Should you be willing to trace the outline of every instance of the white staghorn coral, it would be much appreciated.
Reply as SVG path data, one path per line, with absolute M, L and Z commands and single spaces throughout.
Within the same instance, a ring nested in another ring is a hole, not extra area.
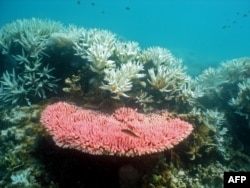
M 17 38 L 13 40 L 15 43 L 19 43 L 25 51 L 29 53 L 30 55 L 30 57 L 36 58 L 40 56 L 42 55 L 40 54 L 44 54 L 45 46 L 45 39 L 49 36 L 44 36 L 34 33 L 29 33 L 28 31 L 24 31 L 20 34 L 20 38 Z
M 224 80 L 230 83 L 235 83 L 239 81 L 241 81 L 250 76 L 250 58 L 244 57 L 246 58 L 242 58 L 234 59 L 224 62 L 221 63 L 221 67 L 218 69 L 219 73 Z
M 211 95 L 211 97 L 214 93 L 220 93 L 221 90 L 220 85 L 227 82 L 222 76 L 220 73 L 220 71 L 218 69 L 212 68 L 211 67 L 205 70 L 198 76 L 194 79 L 194 85 L 195 87 L 199 87 L 206 95 Z
M 126 93 L 126 92 L 130 91 L 133 85 L 132 82 L 133 79 L 138 79 L 144 77 L 144 76 L 145 75 L 138 72 L 143 71 L 143 67 L 141 63 L 132 61 L 129 61 L 129 62 L 125 64 L 121 64 L 121 67 L 116 69 L 112 68 L 113 69 L 104 69 L 104 80 L 107 84 L 102 83 L 102 85 L 100 88 L 104 90 L 108 90 L 116 96 L 112 97 L 119 100 L 120 96 L 129 97 Z
M 194 82 L 191 78 L 186 80 L 188 81 L 180 86 L 180 90 L 178 90 L 178 95 L 176 95 L 175 100 L 179 102 L 182 102 L 191 104 L 195 104 L 196 100 L 204 95 L 204 92 L 202 88 L 197 85 L 198 86 L 194 86 Z
M 5 104 L 2 105 L 13 104 L 15 104 L 19 102 L 24 100 L 25 101 L 29 104 L 31 103 L 27 97 L 27 90 L 25 90 L 24 85 L 21 81 L 23 81 L 17 76 L 16 75 L 14 68 L 11 74 L 7 71 L 5 72 L 0 80 L 1 86 L 0 101 Z
M 233 59 L 225 62 L 222 62 L 220 67 L 216 69 L 211 67 L 207 69 L 204 70 L 200 75 L 195 78 L 195 85 L 201 87 L 204 92 L 208 95 L 212 96 L 212 94 L 219 94 L 221 93 L 222 85 L 225 84 L 233 84 L 243 80 L 249 77 L 250 75 L 249 73 L 250 69 L 250 58 L 241 58 L 237 59 Z
M 30 60 L 25 57 L 19 56 L 15 59 L 20 61 L 19 66 L 23 66 L 23 68 L 17 76 L 15 72 L 15 69 L 13 69 L 12 74 L 7 71 L 3 74 L 2 78 L 0 78 L 1 88 L 0 100 L 7 105 L 21 103 L 25 103 L 29 105 L 31 104 L 31 98 L 37 97 L 42 98 L 46 98 L 46 92 L 56 92 L 57 85 L 56 83 L 58 80 L 50 73 L 55 69 L 53 68 L 50 69 L 48 65 L 46 66 L 42 65 L 41 58 Z
M 87 34 L 88 34 L 87 39 L 86 41 L 89 46 L 91 46 L 93 44 L 101 44 L 101 43 L 107 46 L 113 46 L 116 41 L 115 34 L 114 34 L 107 30 L 95 29 L 90 29 Z
M 48 39 L 46 41 L 46 46 L 51 46 L 49 47 L 57 48 L 66 47 L 70 49 L 74 46 L 74 44 L 78 42 L 82 34 L 83 33 L 87 31 L 83 28 L 78 28 L 72 25 L 68 28 L 60 31 L 61 32 L 56 32 L 52 33 Z
M 209 124 L 213 126 L 218 128 L 222 126 L 222 124 L 225 122 L 226 118 L 225 120 L 225 115 L 224 113 L 217 110 L 218 109 L 212 110 L 207 109 L 205 113 L 204 113 L 208 122 L 209 122 Z
M 161 65 L 161 64 L 170 65 L 174 63 L 175 64 L 179 63 L 176 60 L 176 59 L 169 50 L 164 48 L 158 47 L 150 47 L 142 52 L 142 54 L 141 58 L 146 62 L 152 62 L 156 68 L 157 67 Z
M 171 66 L 161 65 L 155 68 L 157 69 L 152 68 L 148 70 L 149 76 L 149 77 L 148 81 L 153 88 L 162 92 L 169 92 L 177 89 L 178 85 L 178 84 L 186 82 L 188 78 L 183 72 L 183 68 L 180 66 Z
M 202 111 L 201 109 L 194 108 L 189 112 L 190 114 L 201 115 L 203 119 L 207 124 L 208 127 L 209 125 L 209 128 L 215 132 L 216 132 L 222 128 L 225 121 L 226 121 L 225 114 L 217 109 L 214 110 L 210 109 L 206 109 L 206 111 Z
M 86 31 L 82 31 L 81 34 L 79 41 L 74 43 L 75 45 L 74 49 L 76 50 L 76 55 L 80 55 L 83 59 L 87 59 L 90 63 L 90 67 L 91 71 L 101 74 L 105 68 L 110 68 L 114 66 L 114 61 L 109 59 L 113 54 L 114 49 L 114 44 L 116 40 L 114 35 L 108 31 L 104 30 L 92 29 L 93 30 Z
M 238 88 L 239 90 L 236 97 L 231 98 L 228 103 L 229 105 L 234 107 L 237 110 L 234 112 L 242 116 L 243 116 L 247 119 L 249 119 L 250 111 L 250 78 L 249 78 L 244 81 L 240 83 L 238 83 Z
M 86 57 L 86 51 L 90 46 L 98 44 L 102 44 L 104 46 L 109 48 L 114 46 L 114 45 L 116 41 L 115 35 L 110 32 L 106 30 L 94 29 L 87 30 L 83 29 L 82 28 L 79 32 L 79 40 L 75 42 L 74 43 L 74 48 L 76 52 L 76 55 L 78 55 L 85 59 Z
M 140 91 L 136 96 L 136 100 L 135 102 L 139 104 L 142 107 L 144 112 L 147 112 L 152 110 L 154 108 L 150 107 L 150 103 L 151 105 L 154 101 L 153 98 L 154 97 L 146 92 L 143 92 L 141 89 Z
M 31 19 L 26 19 L 18 20 L 12 23 L 8 24 L 5 25 L 0 31 L 0 46 L 2 49 L 2 53 L 5 54 L 9 54 L 11 46 L 15 43 L 19 44 L 29 55 L 29 56 L 37 58 L 38 57 L 42 54 L 44 53 L 45 45 L 45 39 L 47 39 L 53 32 L 57 32 L 61 30 L 63 28 L 61 24 L 57 22 L 55 22 L 48 20 L 42 20 L 33 18 Z
M 90 63 L 90 69 L 94 72 L 101 74 L 105 68 L 111 68 L 115 66 L 114 63 L 114 61 L 109 59 L 113 53 L 113 47 L 110 48 L 100 43 L 101 44 L 95 44 L 89 47 L 86 51 L 86 57 Z
M 126 63 L 126 61 L 131 60 L 137 60 L 139 58 L 140 52 L 140 48 L 138 43 L 136 42 L 131 41 L 127 42 L 123 42 L 117 41 L 115 44 L 115 48 L 114 52 L 116 57 L 117 57 L 119 62 L 122 63 Z

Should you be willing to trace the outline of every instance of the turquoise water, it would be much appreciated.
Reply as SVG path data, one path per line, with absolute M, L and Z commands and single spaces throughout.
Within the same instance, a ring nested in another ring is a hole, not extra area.
M 218 1 L 179 0 L 176 1 L 170 0 L 103 0 L 25 0 L 1 0 L 0 5 L 0 27 L 17 19 L 36 17 L 37 18 L 47 18 L 61 22 L 66 25 L 71 24 L 87 28 L 97 28 L 106 29 L 115 33 L 120 37 L 129 40 L 137 41 L 142 48 L 153 46 L 159 46 L 170 49 L 175 56 L 183 59 L 188 68 L 189 74 L 198 74 L 205 68 L 218 65 L 222 61 L 246 56 L 250 56 L 250 50 L 249 43 L 250 39 L 249 35 L 250 31 L 250 2 L 247 0 L 222 0 Z
M 80 188 L 107 187 L 111 188 L 200 187 L 223 188 L 224 172 L 250 171 L 250 37 L 250 0 L 220 0 L 214 1 L 172 0 L 34 0 L 0 0 L 0 67 L 0 187 L 13 188 L 25 187 Z M 167 142 L 163 144 L 163 150 L 156 150 L 161 143 L 153 144 L 166 138 Z M 160 134 L 165 126 L 169 126 L 166 135 Z M 104 125 L 112 127 L 103 131 Z M 138 148 L 147 151 L 140 156 L 141 152 Z M 58 101 L 58 108 L 51 108 Z M 101 142 L 107 138 L 113 142 Z M 140 50 L 136 44 L 128 41 L 138 42 Z M 180 127 L 180 120 L 186 128 Z M 69 27 L 70 23 L 79 27 Z M 175 120 L 177 126 L 171 126 Z M 146 142 L 146 147 L 139 145 Z M 176 58 L 182 58 L 184 63 Z M 121 129 L 116 130 L 118 124 Z M 150 134 L 143 134 L 150 130 Z

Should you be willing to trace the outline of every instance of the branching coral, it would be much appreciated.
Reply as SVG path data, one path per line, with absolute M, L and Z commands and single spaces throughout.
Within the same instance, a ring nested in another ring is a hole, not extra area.
M 153 98 L 154 97 L 146 92 L 143 92 L 141 89 L 140 91 L 137 95 L 136 93 L 136 100 L 135 102 L 139 104 L 143 109 L 144 112 L 147 112 L 152 110 L 152 107 L 150 105 L 154 102 Z
M 17 77 L 13 68 L 12 74 L 7 71 L 5 72 L 0 80 L 1 86 L 0 100 L 3 106 L 10 104 L 15 104 L 19 102 L 24 100 L 25 101 L 29 104 L 31 103 L 27 97 L 27 90 L 25 90 L 24 85 L 24 84 L 21 79 Z
M 176 59 L 169 50 L 164 48 L 158 47 L 151 47 L 143 51 L 141 57 L 146 63 L 151 62 L 153 63 L 155 67 L 159 67 L 162 64 L 169 65 L 173 64 L 177 65 L 179 63 L 175 61 L 177 60 Z
M 114 63 L 114 61 L 109 59 L 111 56 L 113 52 L 113 49 L 108 47 L 104 44 L 94 44 L 88 48 L 86 52 L 88 61 L 92 62 L 91 63 L 90 66 L 90 70 L 97 73 L 102 73 L 105 68 L 111 68 L 115 66 Z
M 195 129 L 190 139 L 178 149 L 171 151 L 181 162 L 181 156 L 175 151 L 180 151 L 184 148 L 185 163 L 189 159 L 193 170 L 182 168 L 180 162 L 172 172 L 173 167 L 169 166 L 166 174 L 158 174 L 153 177 L 153 181 L 164 181 L 163 186 L 199 186 L 205 182 L 206 177 L 202 173 L 208 168 L 197 165 L 193 169 L 193 164 L 202 161 L 202 157 L 209 156 L 213 161 L 223 158 L 227 163 L 232 161 L 233 151 L 236 147 L 231 147 L 232 141 L 237 142 L 245 141 L 246 144 L 240 142 L 235 160 L 242 152 L 248 153 L 248 138 L 241 138 L 237 134 L 244 128 L 248 131 L 249 127 L 241 127 L 249 124 L 250 104 L 250 59 L 246 57 L 222 62 L 218 68 L 208 68 L 194 79 L 187 75 L 185 67 L 181 59 L 176 58 L 168 49 L 157 47 L 141 49 L 137 42 L 120 40 L 116 35 L 106 30 L 78 28 L 74 26 L 62 27 L 60 23 L 36 19 L 27 20 L 23 19 L 6 25 L 0 31 L 1 70 L 2 75 L 0 79 L 0 106 L 10 106 L 28 104 L 30 109 L 33 103 L 48 97 L 61 97 L 53 94 L 62 90 L 74 96 L 66 99 L 79 102 L 86 107 L 104 108 L 108 111 L 116 109 L 121 106 L 131 105 L 148 114 L 140 115 L 127 108 L 121 108 L 111 115 L 111 119 L 108 119 L 108 114 L 81 109 L 79 114 L 73 117 L 69 114 L 63 115 L 69 123 L 65 126 L 58 126 L 58 115 L 51 117 L 55 110 L 49 111 L 47 120 L 49 124 L 45 125 L 51 132 L 54 140 L 66 147 L 71 147 L 70 143 L 74 143 L 72 148 L 77 149 L 82 145 L 81 151 L 89 153 L 99 154 L 95 147 L 92 151 L 87 142 L 97 135 L 101 135 L 99 142 L 93 141 L 93 145 L 100 143 L 97 147 L 102 154 L 110 154 L 126 156 L 147 154 L 147 152 L 138 150 L 138 143 L 132 148 L 124 149 L 119 139 L 130 139 L 135 143 L 139 140 L 145 142 L 145 138 L 153 138 L 141 148 L 150 147 L 155 139 L 165 139 L 168 135 L 161 136 L 161 130 L 158 126 L 172 118 L 177 116 L 193 122 Z M 34 118 L 27 118 L 30 111 L 17 116 L 14 110 L 1 115 L 1 122 L 5 122 L 9 117 L 8 125 L 18 126 L 28 122 L 33 122 Z M 6 130 L 1 130 L 1 142 L 5 145 L 7 140 L 14 140 L 23 143 L 22 139 L 29 130 L 21 129 L 17 131 L 13 128 Z M 2 169 L 5 168 L 10 172 L 27 164 L 19 158 L 15 158 L 15 155 L 6 154 L 0 165 Z M 6 176 L 9 181 L 13 181 L 13 186 L 21 182 L 27 183 L 24 176 L 19 176 L 18 171 Z M 116 125 L 109 133 L 114 142 L 108 148 L 104 148 L 107 142 L 100 142 L 107 138 L 106 134 L 117 119 L 124 129 Z M 148 117 L 153 124 L 149 131 L 149 137 L 146 137 L 138 131 L 146 129 Z M 173 112 L 170 116 L 161 118 L 155 122 L 156 118 L 165 114 L 166 109 Z M 214 170 L 216 166 L 211 165 L 211 172 L 216 174 L 217 181 L 221 181 L 220 176 Z M 239 141 L 231 137 L 230 132 L 234 132 Z M 179 133 L 179 129 L 173 136 L 168 139 L 175 139 Z M 65 80 L 65 84 L 61 86 L 58 78 Z M 88 112 L 90 112 L 89 120 L 83 118 Z M 117 137 L 113 137 L 117 128 L 119 133 Z M 198 177 L 204 179 L 202 183 L 197 181 Z M 231 116 L 234 110 L 238 115 Z M 87 126 L 82 126 L 82 122 L 86 122 Z M 60 129 L 65 132 L 63 138 Z M 59 105 L 58 112 L 63 108 Z M 76 135 L 73 129 L 79 131 Z M 98 121 L 97 114 L 102 120 Z M 154 111 L 159 114 L 148 113 Z M 113 146 L 122 148 L 117 150 Z M 98 127 L 93 129 L 92 124 Z M 15 148 L 14 152 L 21 151 Z M 236 132 L 235 127 L 240 127 Z M 250 160 L 245 155 L 246 161 Z M 66 111 L 70 105 L 66 105 Z M 171 129 L 175 130 L 175 124 Z M 73 122 L 78 119 L 82 121 Z M 23 112 L 25 108 L 20 108 Z M 229 121 L 233 119 L 233 123 Z M 142 124 L 142 128 L 138 125 Z
M 131 90 L 133 85 L 132 80 L 141 78 L 145 76 L 144 74 L 140 73 L 140 71 L 143 71 L 143 67 L 141 63 L 129 61 L 129 62 L 125 64 L 121 64 L 121 67 L 117 69 L 105 69 L 104 71 L 105 77 L 104 75 L 104 80 L 107 84 L 103 83 L 101 87 L 100 88 L 104 90 L 108 90 L 112 93 L 115 94 L 114 98 L 119 99 L 121 95 L 122 96 L 127 97 L 129 96 L 125 93 Z
M 219 68 L 218 69 L 219 73 L 224 80 L 230 83 L 236 83 L 245 79 L 249 77 L 250 75 L 250 58 L 244 57 L 246 58 L 242 58 L 234 59 L 224 62 L 221 63 L 221 67 Z
M 173 86 L 175 86 L 177 82 L 176 82 L 177 80 L 175 79 L 179 79 L 176 75 L 178 71 L 181 71 L 181 67 L 177 68 L 173 67 L 169 67 L 162 65 L 160 65 L 157 69 L 156 71 L 152 68 L 148 70 L 149 76 L 148 83 L 149 81 L 150 85 L 154 87 L 154 89 L 158 90 L 162 92 L 169 92 L 174 90 L 178 88 L 173 88 Z
M 160 103 L 162 100 L 179 102 L 192 104 L 194 98 L 200 97 L 203 94 L 198 86 L 198 89 L 188 84 L 191 78 L 187 76 L 185 72 L 185 68 L 182 64 L 182 60 L 175 58 L 169 50 L 159 47 L 152 47 L 142 51 L 141 51 L 137 42 L 125 42 L 117 40 L 113 34 L 104 30 L 93 29 L 91 30 L 82 31 L 80 39 L 76 42 L 74 47 L 76 54 L 88 62 L 89 70 L 98 74 L 100 79 L 99 83 L 101 83 L 100 88 L 104 90 L 107 90 L 114 94 L 113 98 L 121 100 L 120 96 L 129 97 L 134 100 L 146 110 L 146 106 L 141 103 L 146 100 L 141 100 L 142 95 L 138 96 L 137 94 L 141 92 L 144 93 L 153 92 L 150 100 Z M 160 96 L 156 93 L 160 91 Z M 133 62 L 141 62 L 139 64 Z
M 49 46 L 53 48 L 60 48 L 65 47 L 69 50 L 71 50 L 73 48 L 74 44 L 78 42 L 80 38 L 82 33 L 85 32 L 85 29 L 81 28 L 78 28 L 72 25 L 68 27 L 70 28 L 66 28 L 57 32 L 52 33 L 48 39 L 46 41 L 46 46 Z
M 53 32 L 57 32 L 61 30 L 63 28 L 61 24 L 57 22 L 55 22 L 48 20 L 43 20 L 32 18 L 34 19 L 28 19 L 18 20 L 12 23 L 8 24 L 5 25 L 0 31 L 0 47 L 2 48 L 2 52 L 3 54 L 7 54 L 12 53 L 11 50 L 13 51 L 13 44 L 17 44 L 20 45 L 20 49 L 23 48 L 27 52 L 28 52 L 30 56 L 36 58 L 40 56 L 43 52 L 45 48 L 45 39 L 47 39 Z
M 220 73 L 221 72 L 217 69 L 213 68 L 210 67 L 210 68 L 204 70 L 200 75 L 196 77 L 194 82 L 195 86 L 198 86 L 208 95 L 212 94 L 211 95 L 215 92 L 215 93 L 219 93 L 220 91 L 219 85 L 220 87 L 220 85 L 226 82 Z
M 26 19 L 16 21 L 10 24 L 5 25 L 0 31 L 0 46 L 2 49 L 2 54 L 9 56 L 11 55 L 15 60 L 15 64 L 11 75 L 7 70 L 0 79 L 1 81 L 1 89 L 2 91 L 0 99 L 5 105 L 23 103 L 29 104 L 35 97 L 46 98 L 46 91 L 55 92 L 56 84 L 54 84 L 58 81 L 52 74 L 53 68 L 49 68 L 49 64 L 44 65 L 43 60 L 43 56 L 46 56 L 45 51 L 47 43 L 47 39 L 55 32 L 59 32 L 63 28 L 60 23 L 47 20 L 33 19 L 28 20 Z
M 57 86 L 56 82 L 59 81 L 50 73 L 53 71 L 53 67 L 51 70 L 48 65 L 46 66 L 42 66 L 41 59 L 35 59 L 34 61 L 30 61 L 26 58 L 17 57 L 20 59 L 20 65 L 23 65 L 24 70 L 17 75 L 16 74 L 14 68 L 11 75 L 7 70 L 3 75 L 1 79 L 0 77 L 1 89 L 2 91 L 0 95 L 0 101 L 6 105 L 12 104 L 25 103 L 29 105 L 31 104 L 31 99 L 34 99 L 36 97 L 42 98 L 46 98 L 46 91 L 52 92 L 56 91 Z
M 225 120 L 225 115 L 224 113 L 217 110 L 218 109 L 213 110 L 209 109 L 206 109 L 206 111 L 202 111 L 201 109 L 193 108 L 191 112 L 189 113 L 193 114 L 200 115 L 205 123 L 209 128 L 215 132 L 216 132 L 221 128 L 224 123 L 226 119 Z
M 190 78 L 189 80 L 188 78 L 186 79 L 190 81 L 188 81 L 180 86 L 179 95 L 177 95 L 175 101 L 178 101 L 184 103 L 188 103 L 194 105 L 195 105 L 197 99 L 204 96 L 204 92 L 201 87 L 194 85 L 194 83 L 193 79 Z
M 104 68 L 109 68 L 114 66 L 114 61 L 109 59 L 113 54 L 114 49 L 115 37 L 113 34 L 108 31 L 104 30 L 92 29 L 93 30 L 86 31 L 82 31 L 81 36 L 78 42 L 75 42 L 75 45 L 76 55 L 80 55 L 83 59 L 87 59 L 90 63 L 90 70 L 99 74 L 103 73 Z
M 233 85 L 248 78 L 250 75 L 249 73 L 250 69 L 250 59 L 248 58 L 240 58 L 238 59 L 234 59 L 224 62 L 222 62 L 220 67 L 216 69 L 211 67 L 207 69 L 204 70 L 200 75 L 195 78 L 195 86 L 199 86 L 204 92 L 207 96 L 211 96 L 210 97 L 215 95 L 220 96 L 224 85 L 228 85 L 234 87 Z
M 115 44 L 115 48 L 114 53 L 120 63 L 126 63 L 126 61 L 129 61 L 138 60 L 138 59 L 140 56 L 140 48 L 138 43 L 136 42 L 131 41 L 127 42 L 123 42 L 117 41 Z
M 246 79 L 245 81 L 238 84 L 239 91 L 238 92 L 237 96 L 230 99 L 230 101 L 228 102 L 230 106 L 234 106 L 232 107 L 236 108 L 236 113 L 241 114 L 239 115 L 246 117 L 244 118 L 249 119 L 250 111 L 250 79 Z

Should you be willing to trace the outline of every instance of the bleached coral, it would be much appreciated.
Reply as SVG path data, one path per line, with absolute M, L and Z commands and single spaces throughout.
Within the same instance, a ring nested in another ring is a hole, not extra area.
M 114 61 L 109 59 L 113 53 L 113 47 L 107 47 L 104 43 L 104 45 L 100 43 L 101 44 L 95 44 L 89 47 L 86 51 L 88 61 L 91 62 L 90 67 L 90 69 L 94 72 L 98 73 L 102 73 L 105 68 L 111 68 L 115 66 L 114 63 Z
M 23 84 L 19 78 L 18 80 L 18 75 L 17 77 L 14 68 L 11 74 L 7 71 L 5 72 L 0 80 L 1 91 L 0 96 L 1 105 L 3 106 L 9 104 L 15 104 L 19 102 L 24 100 L 25 102 L 30 103 L 28 98 L 27 97 L 27 92 L 25 89 Z
M 20 60 L 20 65 L 22 65 L 24 69 L 17 76 L 14 68 L 11 74 L 7 71 L 3 74 L 0 80 L 1 89 L 2 91 L 0 95 L 0 101 L 6 105 L 22 103 L 31 104 L 31 98 L 37 97 L 42 98 L 46 98 L 46 91 L 52 92 L 56 92 L 57 85 L 56 82 L 58 81 L 51 73 L 53 70 L 53 68 L 49 68 L 49 66 L 43 66 L 40 59 L 35 59 L 31 61 L 24 57 L 22 59 L 20 55 L 20 57 L 15 58 Z
M 185 68 L 182 63 L 182 60 L 174 57 L 171 52 L 167 49 L 159 47 L 152 47 L 142 51 L 137 42 L 124 42 L 116 39 L 114 34 L 110 33 L 105 30 L 92 29 L 94 30 L 87 30 L 82 32 L 79 41 L 75 43 L 74 48 L 76 52 L 76 55 L 81 56 L 83 60 L 87 60 L 88 69 L 98 74 L 104 79 L 98 82 L 101 83 L 100 89 L 107 90 L 114 94 L 113 98 L 120 99 L 120 96 L 128 97 L 129 95 L 139 104 L 144 108 L 146 107 L 142 103 L 144 95 L 138 95 L 138 93 L 145 94 L 153 91 L 154 95 L 151 95 L 151 100 L 159 103 L 163 100 L 167 101 L 174 100 L 177 102 L 192 101 L 187 98 L 199 98 L 202 94 L 199 87 L 191 87 L 188 83 L 190 79 L 185 72 Z M 159 90 L 161 92 L 160 97 L 156 94 Z M 140 65 L 132 63 L 130 62 L 140 62 Z M 142 79 L 138 81 L 133 77 Z M 138 75 L 138 66 L 140 74 Z M 133 92 L 129 93 L 134 88 Z
M 57 84 L 55 83 L 59 80 L 50 74 L 53 69 L 54 68 L 49 69 L 48 65 L 39 70 L 36 70 L 36 72 L 32 72 L 24 73 L 23 78 L 24 83 L 25 81 L 25 86 L 29 92 L 35 94 L 33 95 L 38 96 L 41 98 L 46 98 L 46 91 L 56 92 Z
M 218 69 L 219 73 L 224 80 L 230 83 L 235 83 L 243 80 L 249 77 L 250 75 L 250 58 L 244 57 L 246 58 L 241 58 L 229 60 L 221 63 L 221 67 Z
M 152 110 L 153 108 L 152 109 L 151 105 L 154 101 L 153 98 L 154 97 L 146 92 L 143 92 L 141 89 L 140 91 L 137 95 L 136 93 L 136 100 L 135 102 L 139 104 L 143 109 L 144 112 L 148 112 Z
M 242 82 L 238 83 L 238 88 L 239 90 L 236 97 L 231 98 L 228 103 L 229 105 L 234 107 L 236 109 L 236 113 L 241 114 L 239 115 L 246 117 L 244 118 L 249 119 L 250 111 L 250 78 Z
M 169 50 L 164 48 L 156 47 L 152 47 L 142 52 L 141 57 L 145 61 L 144 63 L 147 68 L 147 80 L 150 86 L 152 86 L 153 92 L 158 91 L 161 93 L 153 97 L 156 102 L 164 104 L 164 102 L 170 103 L 171 101 L 176 103 L 180 103 L 190 105 L 194 104 L 196 99 L 203 96 L 204 92 L 202 91 L 201 87 L 196 87 L 192 79 L 185 72 L 186 68 L 182 65 L 182 59 L 175 58 Z
M 225 114 L 217 109 L 214 110 L 210 109 L 206 109 L 206 111 L 199 109 L 198 109 L 194 107 L 191 111 L 190 114 L 193 114 L 200 115 L 206 123 L 206 124 L 209 128 L 215 132 L 219 131 L 224 123 L 225 123 L 226 117 L 225 119 Z
M 31 174 L 30 169 L 25 169 L 27 170 L 20 171 L 16 173 L 13 173 L 10 178 L 12 182 L 10 182 L 14 185 L 24 186 L 27 187 L 31 186 L 31 181 L 29 180 L 33 178 L 32 177 Z
M 83 31 L 80 38 L 78 42 L 75 42 L 75 45 L 76 55 L 80 55 L 83 59 L 87 59 L 89 61 L 90 65 L 90 70 L 99 74 L 103 73 L 104 68 L 109 68 L 114 66 L 114 61 L 109 59 L 113 54 L 114 49 L 115 37 L 113 34 L 108 31 L 104 30 L 101 30 L 93 29 L 85 32 Z
M 151 47 L 143 51 L 141 57 L 143 60 L 144 61 L 148 63 L 148 62 L 152 62 L 153 63 L 155 67 L 159 67 L 161 64 L 170 65 L 174 63 L 175 65 L 178 64 L 178 60 L 177 62 L 176 59 L 169 50 L 164 48 L 158 47 Z
M 209 94 L 213 94 L 213 92 L 218 93 L 220 92 L 220 85 L 226 82 L 226 81 L 221 75 L 219 70 L 211 67 L 208 67 L 210 68 L 204 70 L 200 75 L 195 78 L 194 83 L 195 85 L 200 87 L 205 93 L 209 95 Z
M 226 118 L 225 120 L 225 115 L 224 113 L 217 110 L 218 109 L 212 110 L 207 109 L 205 113 L 205 115 L 207 119 L 207 120 L 209 123 L 210 124 L 216 127 L 218 127 L 223 126 L 221 125 L 225 122 Z
M 58 31 L 60 32 L 55 32 L 51 34 L 49 38 L 45 41 L 46 43 L 46 47 L 57 48 L 66 48 L 70 51 L 73 48 L 74 44 L 78 42 L 82 33 L 86 31 L 84 28 L 78 28 L 72 25 L 67 28 L 63 30 Z
M 125 64 L 121 64 L 121 67 L 116 69 L 104 69 L 104 75 L 105 73 L 104 79 L 105 83 L 102 83 L 101 89 L 105 90 L 109 90 L 111 93 L 116 94 L 114 98 L 119 99 L 121 95 L 122 96 L 127 97 L 129 96 L 125 93 L 129 91 L 130 91 L 133 85 L 132 80 L 134 79 L 138 79 L 144 77 L 144 74 L 141 74 L 140 71 L 143 71 L 143 67 L 141 63 L 132 61 L 129 61 L 129 62 Z
M 180 88 L 179 95 L 177 95 L 175 100 L 178 101 L 194 105 L 197 99 L 202 97 L 204 96 L 204 92 L 202 88 L 198 85 L 196 86 L 195 87 L 194 82 L 191 78 L 184 84 L 182 84 Z M 188 78 L 186 79 L 188 80 Z
M 148 83 L 152 86 L 154 90 L 160 91 L 164 97 L 166 101 L 173 100 L 174 98 L 175 101 L 179 100 L 184 97 L 187 93 L 188 92 L 184 92 L 189 90 L 186 90 L 191 88 L 186 86 L 189 80 L 190 82 L 190 77 L 187 76 L 184 71 L 184 67 L 182 67 L 179 63 L 179 61 L 175 61 L 178 62 L 176 65 L 172 64 L 173 65 L 159 65 L 158 67 L 149 69 L 148 72 Z
M 15 62 L 12 73 L 5 71 L 0 79 L 1 89 L 0 101 L 5 105 L 25 103 L 30 105 L 31 99 L 35 99 L 37 97 L 46 98 L 46 91 L 55 92 L 56 85 L 55 82 L 59 81 L 51 74 L 54 68 L 49 68 L 48 63 L 44 64 L 43 59 L 44 56 L 49 56 L 44 52 L 47 48 L 47 40 L 55 33 L 62 32 L 63 28 L 60 23 L 47 20 L 34 19 L 26 19 L 18 20 L 9 24 L 6 24 L 0 31 L 0 47 L 4 56 L 13 58 Z
M 130 60 L 130 61 L 134 60 L 138 60 L 140 53 L 140 48 L 138 43 L 133 41 L 125 42 L 117 41 L 115 44 L 115 48 L 114 53 L 120 63 L 126 63 L 126 61 Z
M 177 82 L 176 81 L 180 78 L 176 76 L 182 71 L 181 67 L 168 67 L 164 65 L 159 65 L 156 70 L 154 68 L 148 69 L 149 77 L 148 81 L 153 88 L 162 92 L 169 92 L 174 90 L 173 86 L 175 86 Z
M 243 80 L 249 77 L 250 76 L 249 71 L 250 73 L 250 59 L 248 58 L 240 58 L 238 59 L 234 59 L 224 62 L 222 62 L 220 67 L 216 69 L 211 67 L 207 69 L 204 70 L 200 75 L 195 78 L 196 85 L 202 86 L 204 91 L 208 94 L 212 94 L 210 93 L 213 92 L 220 93 L 222 84 L 233 84 Z
M 0 31 L 0 46 L 2 49 L 2 53 L 4 54 L 8 54 L 10 53 L 10 49 L 14 44 L 18 44 L 22 48 L 31 56 L 29 57 L 34 57 L 36 58 L 40 56 L 40 55 L 44 53 L 45 45 L 45 39 L 47 39 L 53 32 L 57 32 L 61 30 L 63 26 L 59 23 L 48 20 L 42 20 L 33 18 L 31 19 L 26 19 L 18 20 L 12 23 L 8 24 L 5 25 Z
M 107 30 L 97 29 L 90 29 L 87 34 L 88 34 L 86 42 L 87 42 L 88 46 L 91 46 L 93 44 L 98 44 L 102 43 L 107 46 L 113 46 L 116 41 L 116 39 L 115 34 L 114 34 L 111 32 Z

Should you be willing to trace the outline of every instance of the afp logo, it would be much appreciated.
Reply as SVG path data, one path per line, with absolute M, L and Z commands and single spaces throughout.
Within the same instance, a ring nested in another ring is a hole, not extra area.
M 250 172 L 224 172 L 224 188 L 250 188 Z

